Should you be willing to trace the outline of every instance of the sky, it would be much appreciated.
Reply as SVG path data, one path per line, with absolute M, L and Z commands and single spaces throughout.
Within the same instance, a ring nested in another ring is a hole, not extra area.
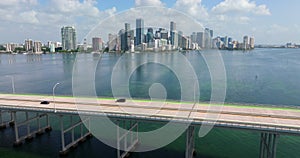
M 214 30 L 214 36 L 230 36 L 237 40 L 242 41 L 243 35 L 254 36 L 257 44 L 284 44 L 289 42 L 296 43 L 300 43 L 300 21 L 296 18 L 300 13 L 300 1 L 298 0 L 230 0 L 97 0 L 0 0 L 0 43 L 23 43 L 25 39 L 32 39 L 44 42 L 51 41 L 61 41 L 60 30 L 62 26 L 75 26 L 79 43 L 95 28 L 104 32 L 101 35 L 103 39 L 107 39 L 107 35 L 110 31 L 114 31 L 111 26 L 113 26 L 117 29 L 122 29 L 124 26 L 123 22 L 127 22 L 131 23 L 131 28 L 135 27 L 134 19 L 138 18 L 143 18 L 148 26 L 165 27 L 169 27 L 163 21 L 173 20 L 177 22 L 187 19 L 200 23 L 203 28 L 207 27 Z M 185 25 L 178 25 L 177 29 L 189 34 L 187 30 L 196 32 L 201 31 L 200 27 L 196 26 L 192 30 L 186 26 L 194 22 L 185 21 Z M 144 9 L 140 9 L 148 6 L 160 8 L 164 10 L 146 9 L 145 13 L 141 13 Z M 185 16 L 178 16 L 174 13 L 166 14 L 163 13 L 171 11 Z M 117 19 L 121 22 L 113 21 Z M 135 13 L 130 15 L 128 12 Z

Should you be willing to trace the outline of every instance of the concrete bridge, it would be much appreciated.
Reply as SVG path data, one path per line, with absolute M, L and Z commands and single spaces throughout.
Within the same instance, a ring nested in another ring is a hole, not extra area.
M 85 140 L 92 135 L 89 130 L 84 130 L 84 123 L 89 126 L 89 116 L 107 116 L 114 119 L 120 123 L 129 122 L 131 126 L 125 126 L 130 131 L 138 132 L 138 122 L 164 122 L 175 121 L 179 123 L 191 123 L 186 132 L 186 148 L 185 157 L 189 158 L 193 157 L 194 151 L 195 127 L 202 125 L 214 125 L 214 128 L 229 128 L 233 130 L 247 130 L 256 131 L 261 133 L 259 158 L 276 158 L 276 153 L 277 141 L 280 135 L 300 135 L 300 110 L 296 107 L 281 107 L 262 105 L 226 105 L 222 108 L 218 105 L 213 105 L 209 106 L 205 103 L 194 104 L 192 103 L 160 102 L 153 102 L 138 100 L 134 103 L 124 100 L 117 102 L 113 99 L 104 99 L 98 98 L 97 103 L 90 99 L 81 99 L 75 102 L 75 98 L 69 97 L 59 97 L 35 95 L 0 94 L 0 127 L 4 128 L 10 125 L 14 127 L 16 139 L 14 145 L 19 146 L 25 141 L 29 141 L 33 139 L 35 135 L 40 135 L 45 131 L 50 133 L 51 129 L 49 118 L 49 114 L 53 114 L 60 118 L 61 138 L 61 144 L 62 148 L 59 154 L 64 155 L 72 148 Z M 127 135 L 129 133 L 121 134 L 117 129 L 118 141 L 118 148 L 124 144 L 126 151 L 117 150 L 118 158 L 126 157 L 131 152 L 133 152 L 139 141 L 138 135 L 134 136 Z M 88 117 L 78 121 L 73 120 L 73 116 L 78 115 L 78 106 L 80 106 L 80 114 Z M 63 118 L 70 117 L 71 126 L 65 129 Z M 71 131 L 71 142 L 66 145 L 65 134 Z M 20 136 L 19 129 L 23 127 L 27 128 L 27 134 Z M 74 128 L 80 128 L 80 136 L 75 138 L 74 134 Z M 17 113 L 25 113 L 25 119 L 19 120 Z M 5 121 L 2 117 L 5 113 L 9 113 L 11 117 Z M 120 143 L 124 140 L 131 140 L 129 145 Z M 211 114 L 218 117 L 206 118 L 207 114 Z M 28 115 L 29 112 L 37 114 L 33 117 Z M 34 121 L 37 128 L 30 127 Z M 41 101 L 46 101 L 42 105 Z

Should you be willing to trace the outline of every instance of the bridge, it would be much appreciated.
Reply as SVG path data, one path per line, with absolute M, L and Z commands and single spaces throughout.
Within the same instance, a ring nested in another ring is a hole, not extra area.
M 72 97 L 49 96 L 35 95 L 0 94 L 0 128 L 5 128 L 10 125 L 15 129 L 15 141 L 14 146 L 19 146 L 25 141 L 29 141 L 33 139 L 35 135 L 41 135 L 45 132 L 50 132 L 51 128 L 49 119 L 49 115 L 55 115 L 60 118 L 61 140 L 61 144 L 62 148 L 59 154 L 64 155 L 72 148 L 83 142 L 92 135 L 89 131 L 90 127 L 84 127 L 84 124 L 89 126 L 89 116 L 107 116 L 116 120 L 120 125 L 129 122 L 129 126 L 124 127 L 131 131 L 138 132 L 138 122 L 164 122 L 175 121 L 179 123 L 185 123 L 189 122 L 190 124 L 186 132 L 186 146 L 185 157 L 190 158 L 194 156 L 195 127 L 202 125 L 214 125 L 214 128 L 228 128 L 234 130 L 243 130 L 256 131 L 261 133 L 260 140 L 260 149 L 259 158 L 275 158 L 276 154 L 277 142 L 280 135 L 300 135 L 300 110 L 296 107 L 282 107 L 263 105 L 226 105 L 222 107 L 218 105 L 210 105 L 207 103 L 201 103 L 195 104 L 191 103 L 161 102 L 158 101 L 149 103 L 149 101 L 137 100 L 133 103 L 126 100 L 119 102 L 113 99 L 104 99 L 98 98 L 96 103 L 91 99 L 84 99 L 77 101 Z M 121 133 L 117 129 L 117 141 L 118 149 L 123 146 L 125 151 L 117 150 L 117 154 L 118 158 L 126 157 L 131 152 L 133 152 L 139 141 L 138 135 L 133 136 L 126 133 Z M 80 106 L 80 115 L 88 116 L 84 119 L 74 121 L 73 116 L 79 115 L 78 106 Z M 71 127 L 65 128 L 63 117 L 70 117 Z M 67 132 L 71 133 L 71 142 L 66 143 L 65 136 Z M 20 129 L 24 127 L 27 131 L 24 136 L 20 136 Z M 80 136 L 76 137 L 74 133 L 75 128 L 80 128 Z M 1 116 L 6 114 L 11 115 L 7 120 Z M 17 113 L 25 113 L 25 118 L 21 118 Z M 218 117 L 207 117 L 208 113 Z M 37 115 L 31 116 L 27 113 L 34 113 Z M 32 127 L 32 123 L 36 123 L 36 128 Z M 130 143 L 124 143 L 125 140 L 130 140 Z M 40 103 L 44 101 L 44 105 Z

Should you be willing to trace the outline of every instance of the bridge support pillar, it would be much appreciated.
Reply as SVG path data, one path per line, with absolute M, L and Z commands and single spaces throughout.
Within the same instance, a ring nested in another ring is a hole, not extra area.
M 44 131 L 50 131 L 51 127 L 50 128 L 49 122 L 46 121 L 46 125 L 43 127 L 41 127 L 41 122 L 43 118 L 47 118 L 45 119 L 48 120 L 48 115 L 46 114 L 42 114 L 36 113 L 36 115 L 30 117 L 28 112 L 25 112 L 25 121 L 21 122 L 18 122 L 16 112 L 12 112 L 12 117 L 14 121 L 15 137 L 16 140 L 15 141 L 14 146 L 20 146 L 24 140 L 26 141 L 30 141 L 32 140 L 34 135 L 40 135 L 44 133 Z M 22 136 L 20 134 L 18 130 L 22 128 L 26 128 L 26 134 Z M 36 121 L 37 126 L 36 124 L 37 129 L 33 130 L 31 126 Z
M 0 130 L 5 129 L 8 125 L 13 126 L 14 124 L 13 115 L 12 117 L 12 112 L 6 111 L 0 111 Z M 8 115 L 6 114 L 10 114 L 10 118 L 8 121 Z
M 193 126 L 189 126 L 186 132 L 186 145 L 185 158 L 192 158 L 194 156 L 195 152 L 194 148 L 195 142 L 195 127 Z
M 70 149 L 72 148 L 76 148 L 78 144 L 78 143 L 83 142 L 88 138 L 92 136 L 93 135 L 89 132 L 90 126 L 90 118 L 86 118 L 78 121 L 76 122 L 74 121 L 74 117 L 72 114 L 70 117 L 70 126 L 65 129 L 64 117 L 63 115 L 59 115 L 60 119 L 61 137 L 61 141 L 62 149 L 59 154 L 62 156 L 67 155 Z M 70 143 L 66 143 L 65 137 L 68 133 L 69 134 L 71 135 L 71 140 L 68 142 Z M 80 131 L 80 135 L 76 137 L 75 134 L 75 129 L 79 129 Z M 88 126 L 86 132 L 84 132 L 84 124 L 88 124 L 86 125 Z
M 276 151 L 277 145 L 277 141 L 279 137 L 279 134 L 265 133 L 261 133 L 260 144 L 260 149 L 259 158 L 276 158 Z
M 139 140 L 138 137 L 138 122 L 136 121 L 129 121 L 121 120 L 123 121 L 117 120 L 118 127 L 117 128 L 117 157 L 120 158 L 124 158 L 129 156 L 130 152 L 133 152 L 137 145 Z M 126 129 L 125 133 L 120 130 L 120 128 Z M 121 149 L 124 149 L 124 151 L 121 151 Z

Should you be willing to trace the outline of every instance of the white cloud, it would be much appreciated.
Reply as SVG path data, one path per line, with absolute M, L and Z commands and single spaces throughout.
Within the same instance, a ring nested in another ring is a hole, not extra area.
M 116 13 L 116 8 L 114 7 L 103 11 L 98 9 L 96 0 L 52 0 L 46 1 L 47 5 L 39 4 L 37 0 L 0 0 L 0 13 L 1 27 L 6 28 L 10 28 L 5 31 L 1 31 L 2 36 L 8 41 L 15 41 L 17 40 L 22 42 L 25 38 L 30 38 L 43 41 L 52 40 L 60 40 L 60 27 L 67 25 L 71 25 L 76 27 L 78 34 L 79 42 L 83 36 L 101 20 Z M 17 33 L 10 30 L 18 30 L 19 37 L 12 36 L 12 34 L 17 34 Z
M 271 13 L 269 9 L 268 9 L 266 5 L 258 5 L 254 2 L 256 1 L 244 0 L 225 0 L 212 8 L 212 11 L 216 13 L 220 13 L 220 14 L 236 12 L 247 13 L 251 13 L 259 15 L 271 15 Z
M 19 19 L 19 22 L 28 23 L 34 24 L 38 24 L 39 22 L 39 20 L 37 18 L 37 12 L 32 10 L 31 11 L 27 11 L 20 14 L 20 18 L 22 19 Z
M 136 7 L 147 6 L 164 6 L 164 2 L 163 4 L 160 0 L 135 0 L 135 5 Z
M 95 17 L 99 16 L 100 11 L 99 10 L 95 5 L 98 3 L 94 0 L 85 0 L 81 2 L 80 0 L 52 0 L 51 3 L 52 7 L 52 11 L 56 12 L 65 13 L 70 15 L 83 16 L 81 15 L 87 16 L 91 16 Z
M 23 5 L 34 5 L 38 4 L 37 0 L 1 0 L 0 3 L 1 8 L 4 7 L 10 7 L 22 4 Z
M 174 6 L 175 9 L 182 11 L 188 14 L 197 19 L 206 19 L 208 17 L 208 13 L 206 8 L 202 5 L 202 0 L 177 0 Z

